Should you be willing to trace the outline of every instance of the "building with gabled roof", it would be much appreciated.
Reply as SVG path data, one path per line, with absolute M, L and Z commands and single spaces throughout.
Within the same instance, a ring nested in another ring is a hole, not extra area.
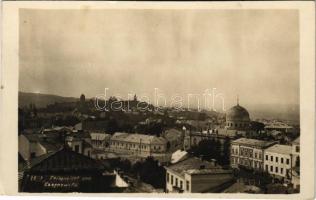
M 30 167 L 29 169 L 25 170 L 22 181 L 20 191 L 23 192 L 118 192 L 125 188 L 116 187 L 116 174 L 110 169 L 100 162 L 73 151 L 69 147 L 65 147 L 53 153 L 48 155 Z

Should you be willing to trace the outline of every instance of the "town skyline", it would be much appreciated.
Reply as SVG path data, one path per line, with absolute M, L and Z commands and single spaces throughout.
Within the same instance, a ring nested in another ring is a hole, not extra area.
M 300 113 L 300 68 L 299 11 L 291 9 L 245 9 L 236 10 L 200 9 L 81 9 L 74 10 L 54 9 L 19 9 L 19 82 L 18 105 L 18 176 L 20 192 L 156 193 L 198 193 L 295 194 L 300 193 L 301 156 L 300 151 L 301 122 Z

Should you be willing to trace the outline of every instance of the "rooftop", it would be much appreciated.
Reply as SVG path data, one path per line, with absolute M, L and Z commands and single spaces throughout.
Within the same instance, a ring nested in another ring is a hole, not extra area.
M 299 137 L 295 139 L 292 143 L 295 144 L 300 144 L 300 137 Z
M 63 146 L 63 141 L 61 141 L 59 134 L 55 133 L 52 133 L 48 134 L 24 134 L 24 135 L 29 141 L 30 142 L 39 143 L 43 146 L 45 147 L 48 152 L 56 151 L 59 149 Z
M 266 152 L 270 152 L 282 154 L 291 154 L 291 150 L 292 150 L 291 146 L 287 145 L 284 145 L 276 144 L 266 149 Z
M 230 173 L 233 171 L 229 170 L 220 168 L 213 168 L 211 169 L 195 169 L 187 170 L 186 173 L 191 175 L 195 175 L 210 174 L 217 174 L 226 173 Z
M 214 163 L 206 161 L 196 157 L 189 157 L 189 158 L 166 167 L 166 168 L 179 174 L 183 176 L 186 172 L 190 173 L 194 173 L 198 172 L 196 170 L 198 170 L 202 168 L 205 169 L 221 169 L 221 167 L 220 166 L 216 166 Z M 190 170 L 194 170 L 196 171 L 188 171 Z
M 280 129 L 290 129 L 294 127 L 288 125 L 284 123 L 271 123 L 273 124 L 268 124 L 264 127 L 267 129 L 271 129 L 275 128 Z
M 171 140 L 176 140 L 180 137 L 182 136 L 182 132 L 176 129 L 169 129 L 165 131 L 164 136 L 166 139 L 170 141 Z
M 111 140 L 116 140 L 128 142 L 135 143 L 152 144 L 165 144 L 166 142 L 166 140 L 164 138 L 151 135 L 139 134 L 135 133 L 137 134 L 121 133 L 117 132 L 112 136 Z
M 186 151 L 178 150 L 172 154 L 171 159 L 171 163 L 176 163 L 184 159 L 188 156 L 188 153 Z
M 262 148 L 268 147 L 269 146 L 277 142 L 270 141 L 266 141 L 253 139 L 243 138 L 239 138 L 239 139 L 232 141 L 232 143 L 239 144 L 247 146 L 256 146 Z
M 110 134 L 102 133 L 98 133 L 92 132 L 91 134 L 90 132 L 91 139 L 94 140 L 106 140 L 104 139 L 108 138 L 112 136 Z

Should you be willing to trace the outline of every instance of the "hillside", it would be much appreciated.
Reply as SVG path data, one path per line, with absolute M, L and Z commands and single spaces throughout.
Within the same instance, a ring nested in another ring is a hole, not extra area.
M 80 100 L 78 99 L 80 98 L 69 97 L 65 97 L 54 95 L 47 94 L 33 93 L 19 92 L 18 99 L 19 108 L 20 107 L 22 107 L 30 105 L 32 103 L 33 103 L 39 108 L 45 107 L 50 104 L 62 102 L 72 102 Z

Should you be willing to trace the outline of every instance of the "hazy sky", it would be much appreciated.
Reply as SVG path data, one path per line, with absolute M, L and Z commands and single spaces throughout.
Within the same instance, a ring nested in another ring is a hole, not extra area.
M 228 105 L 235 103 L 236 95 L 239 94 L 241 104 L 299 104 L 299 31 L 298 12 L 293 10 L 161 10 L 37 10 L 21 10 L 20 15 L 20 74 L 19 83 L 20 91 L 44 93 L 78 97 L 83 93 L 89 98 L 104 92 L 104 88 L 109 88 L 108 95 L 119 94 L 125 99 L 128 92 L 153 96 L 154 88 L 159 88 L 160 92 L 168 95 L 194 93 L 202 94 L 205 89 L 217 88 L 217 92 L 223 94 Z

